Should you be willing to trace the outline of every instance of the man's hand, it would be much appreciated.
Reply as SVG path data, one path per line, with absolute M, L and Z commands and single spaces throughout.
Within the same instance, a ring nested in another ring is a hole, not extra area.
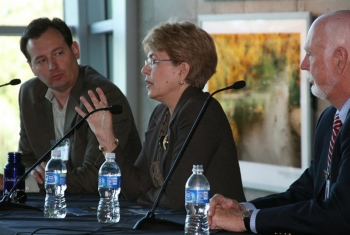
M 31 171 L 31 174 L 36 181 L 40 184 L 43 184 L 45 181 L 45 168 L 47 163 L 46 162 L 42 162 L 41 164 L 36 167 L 36 168 Z
M 210 207 L 208 213 L 208 221 L 211 229 L 223 229 L 229 231 L 242 232 L 246 230 L 242 217 L 244 210 L 245 212 L 245 207 L 241 205 L 235 200 L 227 198 L 220 194 L 216 194 L 211 198 L 210 203 Z

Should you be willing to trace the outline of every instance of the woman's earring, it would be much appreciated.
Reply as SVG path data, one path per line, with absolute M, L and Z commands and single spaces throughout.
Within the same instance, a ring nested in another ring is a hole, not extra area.
M 184 83 L 184 81 L 182 79 L 180 82 L 179 80 L 179 85 L 183 85 Z

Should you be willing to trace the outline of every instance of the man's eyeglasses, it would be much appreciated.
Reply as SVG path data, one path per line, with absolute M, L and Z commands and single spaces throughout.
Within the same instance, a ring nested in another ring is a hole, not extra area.
M 169 59 L 159 60 L 154 59 L 150 58 L 147 58 L 145 61 L 145 65 L 147 65 L 151 67 L 151 69 L 154 65 L 155 64 L 159 62 L 169 61 L 173 61 Z

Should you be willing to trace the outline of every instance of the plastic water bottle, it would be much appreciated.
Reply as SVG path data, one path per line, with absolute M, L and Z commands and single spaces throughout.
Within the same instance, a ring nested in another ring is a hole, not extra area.
M 64 163 L 61 158 L 61 151 L 57 150 L 51 150 L 51 158 L 48 162 L 45 169 L 45 185 L 46 195 L 44 209 L 44 217 L 49 218 L 65 218 L 66 214 L 66 210 L 65 191 L 67 187 L 66 184 L 66 179 L 67 169 Z
M 207 179 L 203 174 L 203 165 L 193 165 L 192 174 L 189 178 L 186 184 L 185 189 L 185 208 L 187 212 L 185 223 L 185 234 L 205 235 L 209 235 L 209 227 L 207 217 L 207 212 L 209 208 L 210 191 L 210 187 L 209 183 Z
M 118 198 L 120 192 L 121 172 L 119 167 L 115 161 L 115 153 L 105 153 L 105 162 L 101 166 L 99 172 L 98 188 L 100 199 L 97 211 L 97 216 L 98 222 L 103 223 L 115 223 L 119 222 L 120 218 L 120 210 Z

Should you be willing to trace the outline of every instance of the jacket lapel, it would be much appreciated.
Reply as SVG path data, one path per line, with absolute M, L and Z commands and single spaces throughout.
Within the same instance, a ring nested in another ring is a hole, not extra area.
M 333 122 L 334 116 L 336 109 L 332 107 L 326 111 L 322 117 L 322 119 L 318 125 L 317 130 L 315 134 L 315 138 L 325 139 L 322 141 L 315 141 L 315 143 L 323 143 L 323 146 L 314 146 L 314 152 L 320 156 L 318 160 L 316 155 L 315 158 L 317 159 L 313 161 L 320 161 L 318 162 L 314 162 L 314 167 L 318 168 L 314 170 L 317 170 L 315 181 L 315 190 L 316 194 L 315 194 L 317 198 L 324 199 L 325 182 L 325 171 L 327 168 L 327 164 L 329 145 L 333 127 Z
M 75 120 L 81 117 L 75 112 L 75 107 L 80 105 L 81 109 L 83 105 L 80 102 L 80 96 L 86 94 L 82 94 L 83 78 L 83 73 L 81 68 L 80 67 L 78 78 L 77 78 L 75 86 L 72 88 L 67 105 L 65 121 L 64 129 L 64 133 L 66 133 L 76 124 Z

